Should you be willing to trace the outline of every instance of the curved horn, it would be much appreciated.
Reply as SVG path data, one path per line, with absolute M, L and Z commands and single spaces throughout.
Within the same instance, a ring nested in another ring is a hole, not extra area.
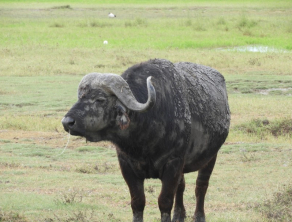
M 115 94 L 120 101 L 129 109 L 133 111 L 142 112 L 146 111 L 152 108 L 156 101 L 156 94 L 155 89 L 151 81 L 151 76 L 147 78 L 148 99 L 146 103 L 139 103 L 134 96 L 128 84 L 121 76 L 114 74 L 106 73 L 108 74 L 92 73 L 84 77 L 81 82 L 80 85 L 85 82 L 88 82 L 92 88 L 100 87 L 106 90 L 110 93 Z

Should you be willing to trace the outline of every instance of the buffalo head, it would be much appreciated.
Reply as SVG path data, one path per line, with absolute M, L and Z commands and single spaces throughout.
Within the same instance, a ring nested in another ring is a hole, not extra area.
M 108 139 L 107 136 L 108 133 L 116 130 L 123 130 L 129 127 L 130 121 L 128 114 L 129 111 L 140 112 L 144 112 L 150 109 L 154 106 L 156 99 L 156 93 L 151 81 L 151 77 L 147 78 L 148 99 L 146 103 L 139 103 L 134 96 L 127 82 L 120 76 L 113 74 L 108 74 L 92 73 L 85 76 L 80 82 L 78 90 L 78 101 L 69 111 L 62 120 L 63 128 L 72 135 L 77 135 L 85 137 L 87 140 L 95 142 Z

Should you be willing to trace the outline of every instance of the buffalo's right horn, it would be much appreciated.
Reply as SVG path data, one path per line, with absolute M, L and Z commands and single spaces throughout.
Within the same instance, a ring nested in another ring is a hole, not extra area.
M 127 108 L 133 111 L 142 112 L 146 111 L 152 108 L 156 101 L 156 94 L 155 89 L 151 81 L 151 76 L 147 78 L 148 99 L 144 104 L 137 101 L 132 92 L 128 84 L 121 76 L 114 74 L 107 73 L 105 74 L 96 73 L 92 73 L 85 76 L 81 81 L 79 87 L 87 83 L 93 88 L 101 87 L 102 88 L 110 93 L 114 94 Z

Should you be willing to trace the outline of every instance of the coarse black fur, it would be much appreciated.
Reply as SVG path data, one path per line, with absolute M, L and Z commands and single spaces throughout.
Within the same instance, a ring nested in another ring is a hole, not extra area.
M 138 112 L 127 109 L 118 100 L 115 96 L 110 96 L 105 92 L 97 92 L 105 94 L 106 102 L 92 105 L 100 113 L 105 113 L 101 122 L 105 127 L 98 129 L 96 119 L 92 118 L 93 113 L 87 118 L 88 112 L 81 111 L 87 102 L 80 99 L 64 118 L 73 118 L 74 124 L 70 119 L 72 127 L 63 121 L 64 128 L 72 134 L 83 136 L 92 141 L 108 140 L 116 144 L 117 153 L 123 175 L 129 187 L 132 199 L 131 204 L 133 212 L 133 221 L 142 221 L 145 202 L 145 195 L 143 189 L 143 183 L 145 178 L 159 178 L 162 182 L 162 190 L 158 201 L 161 214 L 161 221 L 170 221 L 170 212 L 172 208 L 174 197 L 176 192 L 176 200 L 173 221 L 184 221 L 185 212 L 182 199 L 184 188 L 183 174 L 199 170 L 196 189 L 197 203 L 195 215 L 195 221 L 205 221 L 204 208 L 204 197 L 207 190 L 209 179 L 213 169 L 218 151 L 228 135 L 230 120 L 230 115 L 224 78 L 218 71 L 205 66 L 184 62 L 174 64 L 167 60 L 155 59 L 132 66 L 121 75 L 127 83 L 138 102 L 145 103 L 148 98 L 148 89 L 146 85 L 147 78 L 151 75 L 156 94 L 156 104 L 146 112 Z M 123 117 L 126 124 L 123 130 L 114 121 Z M 93 119 L 88 126 L 88 122 L 83 122 L 85 118 Z M 85 131 L 90 128 L 90 133 Z M 113 105 L 118 103 L 122 105 Z
M 147 99 L 147 89 L 145 84 L 147 77 L 152 76 L 156 93 L 156 104 L 151 110 L 145 113 L 129 112 L 130 122 L 139 123 L 129 128 L 130 133 L 127 134 L 127 138 L 119 137 L 115 137 L 115 142 L 126 155 L 136 160 L 148 160 L 146 164 L 156 163 L 158 172 L 168 159 L 179 157 L 183 159 L 187 151 L 192 152 L 196 147 L 192 146 L 197 137 L 191 134 L 192 122 L 193 118 L 204 127 L 204 134 L 210 135 L 208 143 L 209 149 L 205 151 L 197 157 L 199 163 L 214 156 L 228 135 L 230 116 L 227 100 L 223 100 L 226 94 L 225 89 L 225 82 L 223 76 L 213 69 L 203 66 L 190 63 L 182 63 L 174 64 L 165 60 L 152 60 L 133 66 L 124 72 L 122 76 L 128 83 L 134 95 L 139 102 L 144 103 Z M 219 96 L 221 100 L 222 110 L 219 109 L 214 101 Z M 188 168 L 200 168 L 199 167 L 188 167 L 184 169 L 185 172 L 194 171 Z M 155 177 L 147 174 L 145 170 L 146 178 Z M 156 162 L 162 156 L 166 156 L 163 160 Z

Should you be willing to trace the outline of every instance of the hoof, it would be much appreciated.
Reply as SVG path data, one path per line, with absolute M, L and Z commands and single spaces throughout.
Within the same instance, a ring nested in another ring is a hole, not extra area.
M 180 207 L 176 206 L 174 210 L 174 212 L 172 222 L 184 222 L 186 216 L 186 212 L 184 207 Z
M 136 212 L 133 214 L 133 218 L 132 222 L 143 222 L 143 212 Z
M 205 218 L 203 217 L 199 217 L 195 218 L 194 222 L 206 222 Z
M 181 217 L 174 217 L 172 220 L 172 222 L 184 222 L 184 216 L 183 218 Z
M 167 213 L 162 213 L 161 216 L 161 222 L 171 222 L 170 217 L 171 216 Z
M 194 222 L 206 222 L 205 217 L 204 215 L 195 215 L 194 218 Z

